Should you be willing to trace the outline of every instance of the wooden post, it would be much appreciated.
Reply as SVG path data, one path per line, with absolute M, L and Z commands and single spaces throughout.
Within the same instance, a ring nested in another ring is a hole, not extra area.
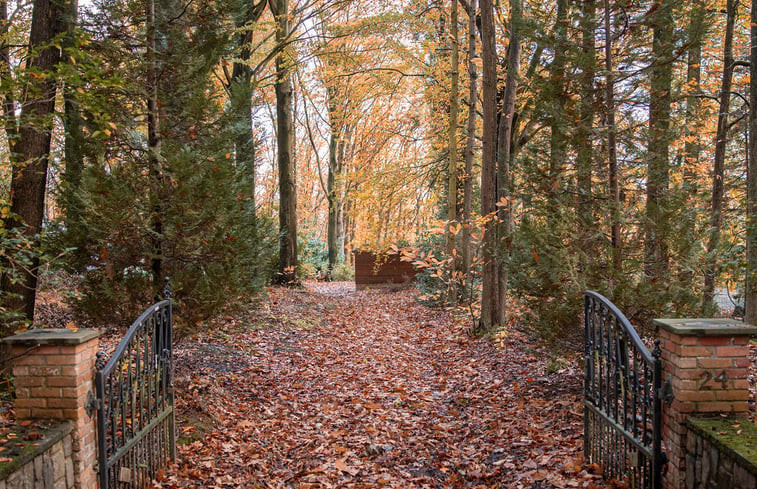
M 72 452 L 75 488 L 90 489 L 97 487 L 97 479 L 94 467 L 96 459 L 96 435 L 95 418 L 87 412 L 87 395 L 94 392 L 94 369 L 101 331 L 96 330 L 38 329 L 3 339 L 11 345 L 16 391 L 15 413 L 18 420 L 31 419 L 48 419 L 71 420 L 73 424 L 73 435 Z
M 691 416 L 702 417 L 725 414 L 734 415 L 745 414 L 747 410 L 748 391 L 748 345 L 750 336 L 757 335 L 757 327 L 729 319 L 656 319 L 654 322 L 658 329 L 662 352 L 663 382 L 669 381 L 672 388 L 672 401 L 663 407 L 663 427 L 662 438 L 668 461 L 668 469 L 663 485 L 667 489 L 686 489 L 686 446 L 687 430 L 686 419 Z

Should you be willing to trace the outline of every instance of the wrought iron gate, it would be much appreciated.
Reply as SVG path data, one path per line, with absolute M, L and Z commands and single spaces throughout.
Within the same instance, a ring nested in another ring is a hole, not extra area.
M 99 353 L 95 380 L 96 386 L 98 465 L 100 489 L 125 487 L 148 488 L 159 470 L 166 465 L 168 459 L 175 459 L 175 428 L 172 345 L 172 304 L 169 298 L 149 307 L 131 326 L 109 361 L 105 365 L 103 353 Z
M 665 460 L 661 445 L 661 370 L 659 340 L 655 341 L 655 349 L 650 353 L 629 321 L 609 300 L 596 292 L 586 291 L 585 296 L 585 391 L 584 452 L 589 463 L 598 465 L 605 479 L 614 479 L 630 488 L 661 488 L 662 466 Z

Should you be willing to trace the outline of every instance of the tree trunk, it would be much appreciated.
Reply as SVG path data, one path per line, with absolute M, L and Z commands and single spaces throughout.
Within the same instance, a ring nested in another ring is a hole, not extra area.
M 282 284 L 293 285 L 297 283 L 297 232 L 295 166 L 293 154 L 294 144 L 294 136 L 292 90 L 290 67 L 285 53 L 285 49 L 276 56 L 276 79 L 275 83 L 277 124 L 277 160 L 279 172 L 279 194 L 280 198 L 279 215 L 279 267 L 277 281 Z M 276 21 L 276 42 L 280 44 L 287 42 L 289 35 L 289 0 L 270 0 L 270 6 Z
M 724 189 L 724 168 L 728 126 L 728 116 L 734 63 L 732 51 L 735 19 L 738 6 L 738 0 L 727 0 L 727 21 L 723 51 L 723 69 L 715 146 L 712 185 L 712 198 L 710 222 L 710 232 L 707 247 L 707 259 L 705 271 L 703 296 L 702 300 L 704 308 L 714 307 L 713 300 L 718 273 L 716 254 L 721 232 Z
M 701 147 L 699 136 L 702 131 L 702 119 L 700 115 L 701 100 L 700 93 L 702 50 L 703 40 L 706 28 L 705 21 L 705 0 L 696 0 L 691 8 L 691 14 L 688 32 L 689 36 L 687 54 L 687 85 L 689 92 L 686 97 L 685 130 L 686 140 L 684 148 L 684 152 L 682 196 L 682 236 L 680 241 L 679 272 L 680 282 L 684 285 L 691 287 L 694 279 L 691 264 L 694 257 L 695 244 L 697 240 L 696 224 L 698 220 L 698 214 L 696 202 L 698 190 L 696 171 L 700 161 Z
M 483 129 L 482 140 L 483 145 L 481 179 L 481 213 L 486 219 L 482 248 L 483 263 L 482 277 L 483 285 L 480 323 L 478 329 L 483 332 L 489 331 L 495 326 L 499 316 L 498 251 L 499 245 L 496 229 L 496 194 L 497 110 L 497 62 L 493 5 L 491 0 L 480 0 L 481 18 L 482 58 L 483 75 L 482 80 Z
M 250 202 L 249 207 L 250 225 L 255 226 L 255 148 L 254 141 L 251 104 L 252 92 L 252 70 L 248 64 L 251 54 L 252 29 L 249 24 L 256 23 L 264 11 L 266 0 L 261 0 L 257 5 L 250 1 L 245 4 L 244 12 L 240 16 L 236 23 L 237 29 L 243 29 L 238 36 L 237 45 L 239 50 L 238 61 L 233 62 L 232 75 L 229 85 L 231 114 L 233 129 L 233 135 L 236 163 L 238 171 L 249 181 L 250 192 L 249 196 Z
M 522 11 L 521 0 L 511 0 L 510 40 L 509 44 L 506 79 L 499 122 L 497 142 L 497 198 L 498 202 L 509 199 L 512 193 L 510 171 L 512 152 L 512 138 L 518 77 L 520 68 L 520 28 Z M 500 324 L 505 324 L 506 320 L 507 289 L 508 285 L 509 249 L 512 221 L 512 214 L 511 201 L 507 201 L 509 205 L 499 207 L 498 212 L 499 247 L 498 274 L 498 307 L 496 321 Z
M 15 102 L 13 90 L 13 77 L 11 67 L 10 47 L 8 43 L 4 42 L 0 48 L 0 89 L 3 94 L 2 108 L 4 121 L 3 125 L 5 129 L 8 144 L 9 154 L 13 154 L 15 150 L 14 145 L 18 138 L 18 123 L 15 112 Z M 6 38 L 10 24 L 8 17 L 7 1 L 0 1 L 0 18 L 3 22 L 0 26 L 0 33 L 5 40 Z
M 328 272 L 331 273 L 338 262 L 338 236 L 339 198 L 337 188 L 337 180 L 341 173 L 341 164 L 339 146 L 343 144 L 340 135 L 340 130 L 341 122 L 337 116 L 333 106 L 338 102 L 333 98 L 336 97 L 334 90 L 328 89 L 329 98 L 328 102 L 330 119 L 329 159 L 328 164 L 327 187 L 326 189 L 328 204 L 327 244 L 328 252 Z
M 159 288 L 162 283 L 163 225 L 161 200 L 162 170 L 160 162 L 161 142 L 160 136 L 159 73 L 157 35 L 157 25 L 155 0 L 148 0 L 146 7 L 147 39 L 147 75 L 146 79 L 147 87 L 147 108 L 148 154 L 151 179 L 151 196 L 154 202 L 152 220 L 152 235 L 153 255 L 151 259 L 151 267 L 154 284 Z
M 613 33 L 611 27 L 610 0 L 604 0 L 604 20 L 605 40 L 605 65 L 606 76 L 605 87 L 605 93 L 607 137 L 607 146 L 609 173 L 609 182 L 611 214 L 611 253 L 613 277 L 613 282 L 622 275 L 622 268 L 620 213 L 621 205 L 620 200 L 617 155 L 615 112 L 615 96 L 612 48 Z
M 566 77 L 565 73 L 567 44 L 568 0 L 557 0 L 557 17 L 554 32 L 554 59 L 549 68 L 550 78 L 549 88 L 552 100 L 550 104 L 552 113 L 549 117 L 549 123 L 551 132 L 550 141 L 550 160 L 548 190 L 548 228 L 554 230 L 560 215 L 560 200 L 559 195 L 561 174 L 567 162 L 566 139 L 563 129 L 566 122 L 565 118 L 566 102 Z
M 575 145 L 577 149 L 576 160 L 576 177 L 577 199 L 576 205 L 577 223 L 581 229 L 578 247 L 581 252 L 583 274 L 587 273 L 587 258 L 593 261 L 596 254 L 596 241 L 593 237 L 596 233 L 596 223 L 594 217 L 592 183 L 594 105 L 595 101 L 594 90 L 594 80 L 596 69 L 595 42 L 596 16 L 596 0 L 583 0 L 582 5 L 581 25 L 583 54 L 580 64 L 581 71 L 580 82 L 580 88 L 581 92 L 579 109 L 580 121 L 576 129 L 575 138 Z
M 645 270 L 646 280 L 659 290 L 664 292 L 668 279 L 668 223 L 667 210 L 669 198 L 669 148 L 671 140 L 670 128 L 673 46 L 673 31 L 672 0 L 662 0 L 659 7 L 654 13 L 652 21 L 654 25 L 650 90 L 647 192 L 645 243 Z
M 86 233 L 82 219 L 84 208 L 80 196 L 80 191 L 88 140 L 83 130 L 84 122 L 74 87 L 67 84 L 64 89 L 65 170 L 62 181 L 63 190 L 61 197 L 61 204 L 64 215 L 66 232 L 70 237 L 69 242 L 75 246 L 73 253 L 77 264 L 85 262 L 88 258 L 84 244 Z M 64 50 L 75 48 L 75 32 L 78 14 L 78 0 L 70 0 L 65 17 L 68 32 L 63 44 Z
M 468 117 L 466 131 L 465 173 L 462 179 L 463 189 L 463 199 L 462 220 L 464 224 L 462 232 L 462 266 L 468 280 L 472 280 L 471 275 L 471 236 L 472 178 L 476 130 L 476 111 L 478 94 L 477 85 L 477 70 L 474 60 L 476 53 L 476 20 L 477 0 L 470 0 L 468 14 L 468 70 L 469 80 L 468 103 Z
M 451 304 L 457 304 L 458 288 L 458 281 L 453 275 L 461 269 L 459 257 L 454 252 L 456 248 L 456 233 L 452 232 L 451 228 L 458 220 L 458 165 L 457 136 L 459 105 L 459 45 L 458 22 L 458 0 L 450 0 L 450 108 L 448 126 L 448 188 L 447 217 L 449 229 L 447 235 L 447 251 L 452 260 L 450 271 L 454 274 L 450 277 L 447 295 L 447 302 Z
M 751 4 L 750 53 L 750 75 L 749 89 L 750 99 L 749 122 L 749 150 L 747 172 L 747 212 L 746 267 L 745 322 L 749 324 L 757 324 L 757 0 L 752 0 Z
M 65 8 L 63 4 L 50 0 L 34 0 L 29 43 L 30 57 L 27 62 L 27 69 L 44 75 L 31 78 L 25 91 L 26 97 L 22 104 L 18 139 L 13 146 L 11 193 L 11 210 L 19 219 L 10 226 L 25 226 L 25 235 L 37 242 L 42 227 L 47 176 L 51 139 L 51 117 L 54 112 L 57 86 L 54 71 L 60 60 L 60 47 L 48 46 L 49 42 L 67 29 L 64 20 Z M 8 301 L 9 308 L 24 313 L 27 319 L 33 320 L 37 280 L 36 271 L 40 260 L 35 259 L 30 270 L 26 271 L 21 282 L 13 284 L 7 282 L 3 284 L 6 293 L 19 295 L 21 299 Z

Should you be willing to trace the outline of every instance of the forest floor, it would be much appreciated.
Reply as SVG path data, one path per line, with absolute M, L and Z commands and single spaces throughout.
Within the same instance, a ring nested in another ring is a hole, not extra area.
M 312 283 L 299 290 L 272 288 L 261 305 L 235 316 L 222 317 L 212 330 L 183 342 L 175 352 L 180 463 L 161 477 L 162 487 L 251 488 L 434 488 L 605 487 L 597 476 L 587 472 L 581 456 L 583 442 L 582 373 L 575 357 L 559 357 L 535 344 L 518 331 L 505 331 L 493 339 L 473 339 L 466 334 L 469 325 L 440 310 L 418 304 L 412 292 L 355 291 L 352 283 Z
M 290 489 L 339 488 L 617 488 L 621 485 L 603 482 L 582 458 L 583 442 L 582 371 L 579 363 L 582 347 L 580 324 L 566 352 L 546 348 L 521 331 L 517 322 L 493 337 L 476 339 L 468 335 L 471 320 L 419 304 L 415 291 L 354 291 L 354 283 L 308 283 L 301 289 L 269 288 L 259 302 L 240 309 L 237 314 L 219 317 L 204 332 L 182 340 L 175 348 L 178 462 L 160 475 L 155 488 L 272 488 Z M 0 396 L 0 464 L 25 441 L 32 444 L 43 427 L 35 423 L 15 424 L 11 399 Z M 44 326 L 63 327 L 72 316 L 55 292 L 43 293 L 39 314 Z M 106 349 L 115 347 L 122 333 L 114 330 L 102 338 Z M 752 347 L 752 361 L 757 364 L 757 347 Z M 751 374 L 753 398 L 755 372 Z

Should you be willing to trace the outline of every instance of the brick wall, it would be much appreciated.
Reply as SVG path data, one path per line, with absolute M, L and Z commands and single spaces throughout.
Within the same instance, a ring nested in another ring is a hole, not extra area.
M 96 355 L 99 345 L 98 338 L 101 332 L 94 330 L 41 329 L 29 331 L 3 340 L 12 347 L 13 363 L 13 374 L 15 378 L 16 392 L 15 412 L 18 420 L 31 419 L 47 419 L 68 420 L 72 422 L 72 454 L 75 488 L 94 489 L 97 485 L 94 467 L 96 460 L 96 434 L 95 419 L 87 413 L 86 402 L 88 393 L 94 390 L 94 376 Z
M 658 327 L 662 353 L 663 381 L 668 380 L 672 386 L 673 400 L 663 408 L 663 430 L 662 437 L 668 459 L 668 469 L 665 479 L 665 488 L 686 489 L 688 419 L 693 416 L 698 417 L 726 414 L 735 416 L 746 413 L 748 396 L 748 343 L 751 335 L 757 334 L 757 328 L 736 321 L 723 319 L 676 319 L 672 320 L 654 320 Z

